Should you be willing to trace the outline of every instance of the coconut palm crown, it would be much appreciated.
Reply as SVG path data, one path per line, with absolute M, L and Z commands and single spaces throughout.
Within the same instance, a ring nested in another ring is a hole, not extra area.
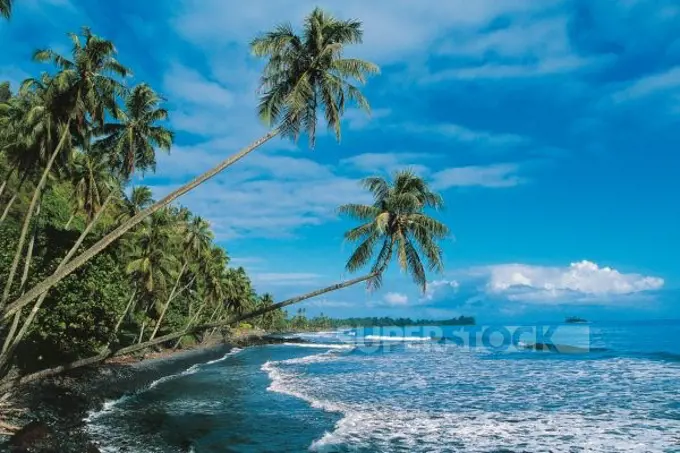
M 318 107 L 322 107 L 328 128 L 333 130 L 338 140 L 340 139 L 340 122 L 347 100 L 353 102 L 360 108 L 368 112 L 371 108 L 357 85 L 351 82 L 364 84 L 368 76 L 380 72 L 375 64 L 359 59 L 342 57 L 345 46 L 362 43 L 362 22 L 355 20 L 338 20 L 317 7 L 305 19 L 301 36 L 297 35 L 290 24 L 283 24 L 253 40 L 251 44 L 252 51 L 256 56 L 268 58 L 259 83 L 262 94 L 258 107 L 259 116 L 268 125 L 278 125 L 282 133 L 297 139 L 303 131 L 308 135 L 310 147 L 314 147 L 316 131 Z
M 376 255 L 370 271 L 378 275 L 368 282 L 370 288 L 376 289 L 381 286 L 383 273 L 394 255 L 396 255 L 400 268 L 410 274 L 416 284 L 425 292 L 427 279 L 421 255 L 425 258 L 430 271 L 442 272 L 443 268 L 442 251 L 438 243 L 450 234 L 447 226 L 426 214 L 425 210 L 429 208 L 435 210 L 443 209 L 443 201 L 441 196 L 430 189 L 425 181 L 410 170 L 403 170 L 395 172 L 391 181 L 381 177 L 371 177 L 363 180 L 362 185 L 373 194 L 374 201 L 372 205 L 347 204 L 340 207 L 338 212 L 365 223 L 346 232 L 344 237 L 347 241 L 360 243 L 349 259 L 346 266 L 347 271 L 353 272 L 366 265 Z

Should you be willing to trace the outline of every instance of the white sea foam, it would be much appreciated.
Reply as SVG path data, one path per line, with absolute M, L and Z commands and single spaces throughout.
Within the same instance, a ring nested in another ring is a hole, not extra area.
M 244 349 L 238 348 L 233 348 L 221 358 L 209 361 L 204 364 L 206 365 L 210 365 L 222 362 L 229 358 L 230 357 L 237 354 L 243 350 Z
M 364 340 L 387 342 L 387 341 L 402 342 L 409 342 L 428 341 L 433 340 L 429 337 L 402 336 L 386 336 L 372 335 L 368 335 L 362 338 L 366 339 Z
M 679 397 L 680 367 L 663 363 L 623 358 L 604 360 L 519 360 L 494 356 L 492 360 L 454 348 L 445 351 L 427 350 L 420 354 L 348 355 L 333 351 L 306 357 L 267 363 L 262 367 L 272 380 L 269 390 L 302 399 L 317 409 L 341 413 L 342 417 L 335 427 L 311 445 L 310 450 L 319 452 L 340 451 L 384 451 L 435 452 L 454 451 L 485 452 L 498 450 L 565 453 L 578 450 L 592 453 L 621 452 L 631 453 L 672 451 L 668 446 L 677 445 L 680 422 L 672 408 L 666 418 L 656 413 L 669 401 Z M 309 364 L 322 362 L 332 370 L 342 370 L 342 378 L 335 372 L 317 373 L 307 368 Z M 546 411 L 546 404 L 554 407 Z
M 336 344 L 314 343 L 292 343 L 286 342 L 281 345 L 288 346 L 305 348 L 322 349 L 331 349 L 350 350 L 355 348 L 355 346 L 347 344 Z

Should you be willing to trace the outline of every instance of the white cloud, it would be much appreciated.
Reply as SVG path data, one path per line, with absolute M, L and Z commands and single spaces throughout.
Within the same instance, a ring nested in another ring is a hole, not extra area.
M 364 203 L 370 201 L 370 195 L 358 184 L 358 180 L 339 175 L 332 167 L 320 164 L 299 154 L 285 155 L 264 150 L 257 150 L 227 170 L 181 198 L 179 202 L 185 204 L 198 214 L 210 219 L 218 239 L 246 235 L 250 237 L 290 237 L 301 227 L 320 224 L 337 218 L 336 209 L 339 205 L 349 202 Z M 208 169 L 234 151 L 220 140 L 189 147 L 175 147 L 170 157 L 160 156 L 158 174 L 163 179 L 159 181 L 156 175 L 148 175 L 144 182 L 152 187 L 156 198 L 166 194 L 190 178 Z
M 526 181 L 517 174 L 520 165 L 514 164 L 495 164 L 486 166 L 476 166 L 456 167 L 447 169 L 434 173 L 431 177 L 432 187 L 438 190 L 444 190 L 452 187 L 475 186 L 491 188 L 503 188 L 516 186 Z
M 609 267 L 601 267 L 594 263 L 586 260 L 563 267 L 549 267 L 514 264 L 497 265 L 488 267 L 489 279 L 486 289 L 489 293 L 504 296 L 511 300 L 527 302 L 571 301 L 578 302 L 603 300 L 618 296 L 625 296 L 646 291 L 658 290 L 664 286 L 664 280 L 660 278 L 640 275 L 635 273 L 625 274 Z
M 364 153 L 340 160 L 341 165 L 348 166 L 364 173 L 390 173 L 400 169 L 408 168 L 421 175 L 425 175 L 429 173 L 429 168 L 425 165 L 416 163 L 417 161 L 432 158 L 432 154 L 422 153 L 395 153 L 386 152 L 382 153 Z
M 545 0 L 539 3 L 528 0 L 479 0 L 472 2 L 465 0 L 452 0 L 445 2 L 434 0 L 411 1 L 407 0 L 379 1 L 347 0 L 341 3 L 327 1 L 293 0 L 282 0 L 274 3 L 256 0 L 241 4 L 236 9 L 232 3 L 221 0 L 189 0 L 184 2 L 175 23 L 177 31 L 194 43 L 219 49 L 231 43 L 244 43 L 250 41 L 255 33 L 269 29 L 282 21 L 289 21 L 296 25 L 317 5 L 327 9 L 342 18 L 360 18 L 364 24 L 364 43 L 357 51 L 357 55 L 375 59 L 381 63 L 403 61 L 404 55 L 421 53 L 454 27 L 476 29 L 483 28 L 495 18 L 512 14 L 527 15 L 555 4 L 560 0 Z
M 214 105 L 226 108 L 233 106 L 234 100 L 234 94 L 217 82 L 208 80 L 197 71 L 187 68 L 181 65 L 176 64 L 171 66 L 170 70 L 164 75 L 164 88 L 173 99 L 200 105 Z
M 396 128 L 410 132 L 424 134 L 434 134 L 454 139 L 463 143 L 476 143 L 487 146 L 507 146 L 523 144 L 530 141 L 528 138 L 514 134 L 499 133 L 486 131 L 476 130 L 460 125 L 451 123 L 429 124 L 411 124 L 396 125 Z
M 460 285 L 459 281 L 453 280 L 447 280 L 443 279 L 441 280 L 436 280 L 427 283 L 426 290 L 422 297 L 421 296 L 421 301 L 432 301 L 435 297 L 440 298 L 444 295 L 452 295 L 458 292 Z
M 269 286 L 305 286 L 317 284 L 322 277 L 322 275 L 313 273 L 253 273 L 251 277 L 255 285 L 262 284 Z
M 630 101 L 657 94 L 680 89 L 680 66 L 676 66 L 664 72 L 648 76 L 638 79 L 622 90 L 615 92 L 612 96 L 612 100 L 616 103 Z
M 548 75 L 567 73 L 588 66 L 595 63 L 600 60 L 593 60 L 581 58 L 577 56 L 570 55 L 565 57 L 550 58 L 530 63 L 520 62 L 513 64 L 508 64 L 486 63 L 479 65 L 462 67 L 454 69 L 448 69 L 437 72 L 423 79 L 424 82 L 437 82 L 455 79 L 465 80 L 484 79 L 497 79 L 520 78 L 542 77 Z
M 386 305 L 391 306 L 406 306 L 408 303 L 408 298 L 405 294 L 393 292 L 390 292 L 384 295 L 383 299 Z

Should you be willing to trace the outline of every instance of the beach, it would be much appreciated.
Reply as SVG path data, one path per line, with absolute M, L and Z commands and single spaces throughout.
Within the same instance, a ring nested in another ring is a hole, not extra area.
M 358 332 L 353 345 L 342 332 L 322 332 L 299 336 L 310 343 L 284 343 L 228 351 L 222 350 L 189 362 L 123 396 L 106 398 L 104 404 L 87 412 L 84 430 L 103 452 L 132 451 L 142 453 L 301 451 L 336 452 L 483 452 L 496 451 L 519 452 L 666 452 L 677 451 L 680 426 L 679 398 L 680 355 L 674 340 L 680 328 L 680 322 L 637 325 L 592 325 L 592 340 L 600 347 L 589 353 L 565 354 L 534 351 L 490 351 L 481 347 L 471 351 L 423 336 L 398 337 L 381 335 L 379 329 Z M 450 336 L 453 328 L 443 329 L 444 336 Z

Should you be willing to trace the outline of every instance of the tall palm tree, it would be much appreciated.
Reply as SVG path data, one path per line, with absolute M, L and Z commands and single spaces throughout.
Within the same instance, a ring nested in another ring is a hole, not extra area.
M 9 19 L 11 15 L 12 9 L 12 0 L 0 0 L 0 16 L 5 17 L 3 18 Z
M 50 150 L 51 154 L 29 205 L 18 241 L 17 248 L 0 302 L 0 308 L 4 308 L 8 299 L 34 211 L 44 185 L 54 162 L 73 132 L 71 126 L 73 122 L 81 138 L 87 137 L 88 122 L 102 127 L 107 113 L 117 117 L 119 112 L 116 100 L 123 92 L 123 85 L 114 76 L 125 77 L 131 72 L 115 59 L 116 50 L 112 42 L 94 35 L 88 27 L 83 27 L 81 37 L 74 33 L 68 34 L 73 44 L 71 60 L 50 49 L 37 50 L 32 57 L 39 62 L 52 62 L 60 70 L 44 89 L 50 102 L 38 110 L 48 112 L 38 118 L 50 118 L 50 126 L 54 121 L 61 137 L 55 148 L 51 138 L 51 128 L 33 127 L 33 134 L 42 132 L 43 136 L 49 139 L 44 149 Z M 29 81 L 29 85 L 40 86 L 34 81 Z M 36 125 L 43 125 L 44 121 L 40 121 Z
M 99 253 L 145 218 L 224 170 L 279 134 L 295 138 L 304 132 L 308 133 L 310 144 L 314 143 L 318 111 L 323 110 L 327 126 L 335 132 L 336 138 L 340 137 L 340 121 L 345 109 L 345 101 L 349 100 L 365 110 L 369 108 L 368 103 L 352 80 L 362 84 L 368 76 L 379 71 L 377 65 L 361 60 L 343 57 L 344 47 L 362 42 L 362 27 L 360 22 L 352 20 L 341 21 L 317 8 L 305 18 L 302 36 L 294 33 L 290 25 L 282 25 L 254 40 L 251 47 L 255 55 L 267 59 L 261 82 L 262 95 L 258 111 L 263 121 L 272 128 L 267 134 L 188 183 L 182 186 L 130 219 L 100 240 L 61 270 L 54 273 L 11 304 L 1 315 L 5 319 Z
M 47 75 L 43 75 L 40 79 L 30 79 L 24 82 L 22 91 L 27 103 L 21 104 L 19 112 L 13 119 L 19 122 L 10 125 L 11 133 L 16 134 L 13 145 L 21 152 L 29 151 L 28 157 L 21 158 L 25 161 L 30 161 L 32 166 L 40 166 L 44 161 L 44 166 L 39 180 L 36 184 L 26 212 L 17 243 L 15 253 L 8 274 L 0 301 L 0 307 L 4 307 L 9 297 L 20 260 L 23 255 L 25 243 L 31 223 L 47 180 L 61 150 L 67 147 L 71 137 L 70 122 L 67 117 L 67 111 L 63 108 L 64 90 Z M 58 143 L 54 143 L 59 135 Z
M 70 59 L 57 53 L 51 49 L 43 49 L 35 51 L 33 57 L 36 62 L 51 62 L 60 70 L 55 77 L 58 84 L 66 88 L 68 92 L 67 105 L 80 128 L 87 126 L 88 118 L 96 126 L 103 127 L 107 112 L 117 118 L 119 111 L 116 97 L 125 93 L 124 85 L 119 79 L 131 75 L 131 71 L 115 59 L 117 52 L 112 42 L 96 35 L 87 27 L 83 27 L 80 34 L 67 33 L 73 45 Z
M 110 158 L 111 165 L 123 180 L 129 180 L 135 170 L 145 171 L 150 169 L 154 170 L 156 165 L 155 150 L 160 149 L 169 151 L 173 141 L 173 133 L 158 123 L 167 120 L 168 116 L 167 110 L 160 107 L 161 99 L 147 84 L 141 84 L 134 87 L 125 99 L 125 110 L 119 112 L 116 118 L 118 122 L 104 124 L 97 132 L 104 136 L 95 146 Z

